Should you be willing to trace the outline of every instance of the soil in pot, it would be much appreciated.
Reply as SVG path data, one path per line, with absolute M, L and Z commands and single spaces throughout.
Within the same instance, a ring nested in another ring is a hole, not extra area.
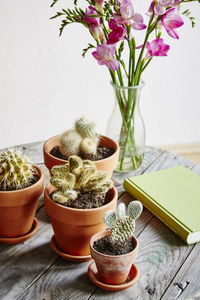
M 40 175 L 36 174 L 35 175 L 28 184 L 23 186 L 21 189 L 23 189 L 29 187 L 34 184 L 39 180 L 39 176 Z M 7 188 L 6 191 L 14 191 L 18 189 L 12 188 Z M 0 191 L 4 191 L 4 189 L 2 188 L 0 188 Z
M 112 245 L 109 240 L 109 236 L 105 236 L 101 238 L 95 241 L 94 240 L 93 248 L 97 251 L 103 254 L 110 255 L 114 255 L 112 256 L 118 255 L 122 255 L 130 252 L 134 250 L 135 249 L 135 245 L 133 240 L 132 239 L 127 243 L 123 245 L 124 244 L 118 244 Z
M 61 205 L 73 208 L 82 209 L 88 209 L 97 208 L 102 206 L 108 203 L 108 201 L 105 194 L 96 194 L 92 193 L 88 192 L 90 193 L 79 194 L 77 199 L 75 200 L 68 200 L 66 204 L 61 204 Z M 51 193 L 50 197 L 52 200 L 53 193 Z
M 89 154 L 80 153 L 80 157 L 83 159 L 88 159 L 94 161 L 96 161 L 104 159 L 109 157 L 114 154 L 115 150 L 113 148 L 109 148 L 104 146 L 98 146 L 97 151 L 97 155 Z M 61 153 L 59 146 L 55 146 L 50 152 L 51 155 L 55 157 L 61 159 L 66 160 L 69 158 L 65 156 Z

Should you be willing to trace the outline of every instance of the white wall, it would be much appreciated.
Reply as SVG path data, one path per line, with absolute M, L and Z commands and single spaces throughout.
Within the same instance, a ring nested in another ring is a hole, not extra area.
M 97 121 L 99 132 L 105 132 L 106 123 L 113 106 L 113 92 L 109 84 L 110 79 L 106 68 L 98 65 L 90 54 L 84 59 L 81 56 L 82 50 L 91 39 L 86 29 L 79 25 L 72 25 L 65 29 L 62 38 L 58 36 L 60 20 L 48 20 L 61 7 L 65 7 L 69 1 L 60 1 L 59 5 L 49 8 L 50 1 L 46 0 L 41 1 L 29 0 L 1 0 L 0 5 L 0 131 L 0 148 L 13 145 L 46 139 L 71 127 L 74 120 L 84 113 L 88 113 Z M 200 31 L 200 23 L 198 19 L 195 29 L 192 29 L 189 21 L 185 19 L 185 26 L 179 29 L 180 41 L 168 37 L 164 39 L 172 46 L 167 58 L 155 58 L 143 77 L 146 83 L 142 96 L 141 105 L 141 110 L 146 124 L 147 144 L 174 144 L 200 141 L 199 119 L 200 111 L 200 83 L 199 79 L 200 61 L 199 57 L 200 49 L 199 35 Z M 200 5 L 194 3 L 191 10 L 194 16 L 199 19 Z M 143 0 L 143 7 L 147 2 Z

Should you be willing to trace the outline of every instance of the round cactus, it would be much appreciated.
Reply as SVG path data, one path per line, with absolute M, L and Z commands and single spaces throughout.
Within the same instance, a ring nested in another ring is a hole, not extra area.
M 63 133 L 60 138 L 60 150 L 63 155 L 69 157 L 67 156 L 74 155 L 79 155 L 80 150 L 80 146 L 82 138 L 78 132 L 74 130 L 70 130 Z
M 85 154 L 91 154 L 95 155 L 97 150 L 97 142 L 90 138 L 83 138 L 80 146 L 80 150 Z
M 36 172 L 34 168 L 30 162 L 27 156 L 23 155 L 19 149 L 18 150 L 10 149 L 11 150 L 1 152 L 0 155 L 0 190 L 8 191 L 11 190 L 16 190 L 24 188 L 30 184 L 34 179 L 36 174 Z

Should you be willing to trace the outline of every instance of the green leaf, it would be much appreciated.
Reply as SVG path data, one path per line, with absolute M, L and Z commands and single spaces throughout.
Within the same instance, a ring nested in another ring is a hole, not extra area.
M 95 46 L 93 46 L 93 45 L 89 43 L 87 48 L 83 49 L 82 57 L 83 56 L 84 58 L 86 54 L 89 49 L 95 48 Z
M 50 7 L 52 7 L 60 0 L 53 0 L 53 1 Z

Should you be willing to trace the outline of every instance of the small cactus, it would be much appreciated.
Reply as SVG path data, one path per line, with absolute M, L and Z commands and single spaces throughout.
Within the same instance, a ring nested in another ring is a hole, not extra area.
M 70 130 L 63 133 L 60 138 L 60 150 L 63 155 L 67 157 L 71 156 L 72 155 L 80 155 L 81 151 L 84 154 L 90 154 L 94 155 L 96 154 L 99 141 L 99 137 L 96 132 L 95 129 L 96 125 L 94 121 L 91 121 L 86 118 L 87 117 L 83 117 L 81 118 L 75 122 L 75 128 L 74 130 Z
M 104 221 L 106 225 L 110 228 L 111 228 L 111 232 L 109 236 L 110 243 L 113 244 L 121 244 L 125 243 L 130 240 L 135 228 L 135 220 L 139 217 L 142 212 L 143 208 L 142 203 L 139 201 L 131 201 L 128 207 L 128 216 L 125 215 L 125 207 L 124 203 L 120 203 L 118 207 L 118 218 L 115 212 L 111 211 L 107 211 L 104 215 Z
M 50 181 L 53 186 L 57 189 L 53 196 L 53 200 L 59 203 L 64 204 L 69 200 L 73 200 L 77 199 L 79 194 L 82 193 L 82 194 L 91 192 L 95 194 L 100 194 L 105 193 L 111 188 L 112 184 L 111 180 L 109 180 L 106 173 L 102 171 L 97 171 L 96 167 L 92 161 L 86 160 L 82 161 L 80 157 L 74 155 L 69 157 L 67 164 L 58 166 L 54 166 L 51 171 L 52 173 L 52 177 Z
M 94 139 L 88 138 L 83 138 L 81 143 L 80 146 L 80 150 L 85 154 L 91 154 L 95 155 L 97 150 L 97 141 L 92 140 Z
M 19 149 L 18 150 L 10 149 L 11 150 L 1 152 L 0 155 L 0 190 L 8 191 L 11 190 L 16 190 L 24 188 L 30 184 L 35 177 L 36 173 L 36 172 L 29 160 L 27 156 L 23 155 Z
M 75 122 L 75 127 L 77 131 L 82 137 L 83 138 L 90 138 L 94 141 L 98 140 L 97 139 L 97 135 L 95 130 L 96 124 L 94 121 L 90 121 L 89 119 L 84 116 Z
M 82 139 L 82 138 L 78 132 L 74 130 L 70 130 L 63 133 L 60 138 L 60 150 L 63 155 L 67 157 L 71 155 L 79 155 L 80 150 L 80 146 Z

